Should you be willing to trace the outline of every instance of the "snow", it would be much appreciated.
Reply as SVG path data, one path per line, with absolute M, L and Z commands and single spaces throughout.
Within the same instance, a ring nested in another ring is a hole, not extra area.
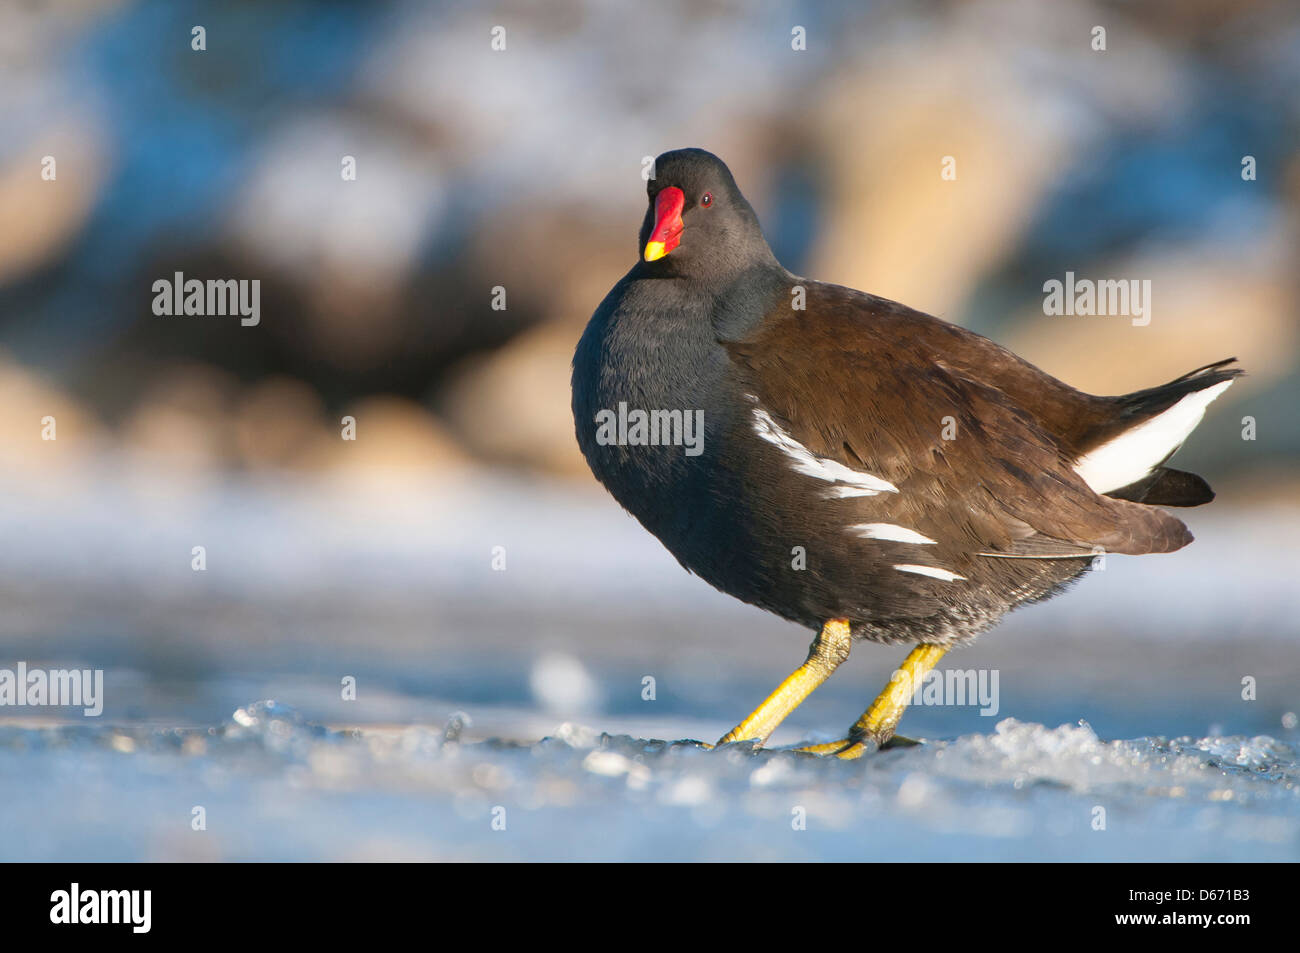
M 239 708 L 226 723 L 205 728 L 78 726 L 0 729 L 0 852 L 5 860 L 315 859 L 676 860 L 937 860 L 942 859 L 1295 860 L 1300 846 L 1300 768 L 1295 737 L 1140 738 L 1105 742 L 1085 724 L 1049 728 L 1007 718 L 989 732 L 885 751 L 852 763 L 742 744 L 712 751 L 696 742 L 646 740 L 567 722 L 539 741 L 471 740 L 467 717 L 458 714 L 443 725 L 331 729 L 309 722 L 284 704 L 262 702 Z M 204 809 L 204 830 L 193 830 L 194 807 Z

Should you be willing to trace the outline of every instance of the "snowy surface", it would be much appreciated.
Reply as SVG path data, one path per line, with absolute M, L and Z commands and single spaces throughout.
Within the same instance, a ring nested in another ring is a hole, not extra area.
M 1048 728 L 1007 719 L 987 733 L 883 752 L 853 764 L 786 751 L 750 751 L 745 745 L 711 751 L 691 742 L 648 741 L 569 724 L 534 744 L 461 741 L 462 720 L 454 717 L 447 726 L 333 731 L 304 722 L 290 708 L 266 703 L 240 708 L 227 724 L 205 730 L 127 728 L 0 731 L 0 796 L 4 797 L 4 859 L 404 859 L 693 860 L 1295 859 L 1300 838 L 1300 772 L 1295 744 L 1262 736 L 1101 741 L 1087 725 Z M 191 829 L 193 807 L 205 809 L 206 830 Z
M 0 487 L 15 504 L 0 511 L 0 560 L 0 666 L 102 667 L 107 699 L 99 719 L 55 709 L 0 708 L 0 859 L 767 859 L 904 860 L 953 859 L 1300 860 L 1300 650 L 1295 511 L 1215 508 L 1187 515 L 1199 540 L 1176 556 L 1113 560 L 1059 599 L 1020 612 L 942 665 L 1000 673 L 998 712 L 985 716 L 974 706 L 925 706 L 908 711 L 901 732 L 928 742 L 844 763 L 781 750 L 712 749 L 675 739 L 716 740 L 802 659 L 810 634 L 720 595 L 682 571 L 654 540 L 596 491 L 498 478 L 385 485 L 311 479 L 185 481 L 116 467 L 77 467 L 95 478 Z M 903 653 L 861 644 L 850 659 L 772 738 L 776 747 L 836 737 L 875 695 Z M 207 546 L 208 570 L 191 570 L 191 546 Z M 492 570 L 492 548 L 506 547 L 507 570 Z M 193 830 L 194 807 L 203 808 L 205 830 Z M 340 689 L 354 677 L 355 701 Z

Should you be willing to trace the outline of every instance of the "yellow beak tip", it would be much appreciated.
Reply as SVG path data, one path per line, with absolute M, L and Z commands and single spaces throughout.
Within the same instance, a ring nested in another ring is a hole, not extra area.
M 651 262 L 658 260 L 666 255 L 665 244 L 661 242 L 648 242 L 644 252 L 644 261 Z

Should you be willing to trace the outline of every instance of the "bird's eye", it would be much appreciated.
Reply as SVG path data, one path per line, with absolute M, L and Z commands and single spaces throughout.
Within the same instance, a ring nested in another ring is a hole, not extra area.
M 705 192 L 701 198 L 700 202 L 701 206 L 706 208 L 712 205 L 713 199 L 711 192 Z

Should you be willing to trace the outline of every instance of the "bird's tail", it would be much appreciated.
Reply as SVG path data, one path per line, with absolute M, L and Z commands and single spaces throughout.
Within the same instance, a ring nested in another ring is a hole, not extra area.
M 1104 435 L 1077 461 L 1075 468 L 1095 491 L 1114 498 L 1151 505 L 1194 506 L 1209 502 L 1215 495 L 1205 480 L 1195 474 L 1163 466 L 1201 421 L 1208 405 L 1244 373 L 1234 365 L 1235 357 L 1201 367 L 1170 382 L 1117 398 L 1118 415 L 1107 423 Z

